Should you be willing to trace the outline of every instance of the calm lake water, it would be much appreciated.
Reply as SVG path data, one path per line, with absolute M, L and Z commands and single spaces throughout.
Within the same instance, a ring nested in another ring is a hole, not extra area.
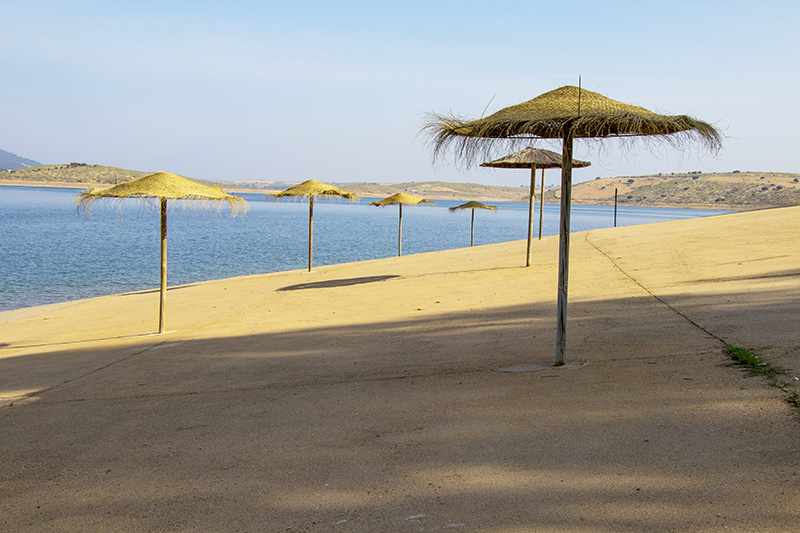
M 77 189 L 0 186 L 0 311 L 159 287 L 160 233 L 158 208 L 133 200 L 95 204 L 92 215 L 77 214 L 74 202 Z M 184 209 L 172 201 L 168 217 L 168 282 L 170 286 L 214 279 L 303 268 L 307 267 L 308 204 L 300 201 L 268 201 L 263 193 L 241 194 L 249 203 L 248 214 L 233 218 L 223 212 Z M 367 198 L 357 202 L 316 200 L 314 212 L 314 267 L 397 255 L 398 206 L 371 207 Z M 470 246 L 470 211 L 452 212 L 446 209 L 463 201 L 437 201 L 437 206 L 403 207 L 403 255 Z M 498 212 L 478 210 L 475 216 L 475 245 L 526 239 L 527 203 L 497 202 Z M 618 211 L 618 226 L 706 216 L 725 212 L 706 210 L 622 207 Z M 613 226 L 613 206 L 572 206 L 571 232 Z M 558 234 L 559 205 L 545 205 L 543 235 Z

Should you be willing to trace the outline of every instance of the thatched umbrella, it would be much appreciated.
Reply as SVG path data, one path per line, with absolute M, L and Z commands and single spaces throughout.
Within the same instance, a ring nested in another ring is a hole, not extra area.
M 167 200 L 188 200 L 204 202 L 228 203 L 234 216 L 238 211 L 246 212 L 248 203 L 242 198 L 227 194 L 221 188 L 202 184 L 168 172 L 158 172 L 134 180 L 103 189 L 92 189 L 77 196 L 78 208 L 89 209 L 94 202 L 103 199 L 126 198 L 159 199 L 161 216 L 161 262 L 159 324 L 159 333 L 165 333 L 165 303 L 167 268 Z
M 371 202 L 370 205 L 377 206 L 381 206 L 399 204 L 399 222 L 398 245 L 398 256 L 402 256 L 402 209 L 404 204 L 410 205 L 427 204 L 435 204 L 434 202 L 411 195 L 401 192 L 395 194 L 376 202 Z
M 531 100 L 505 108 L 487 117 L 471 121 L 451 116 L 433 115 L 431 120 L 425 127 L 432 135 L 433 153 L 435 158 L 447 147 L 454 144 L 457 155 L 469 162 L 480 152 L 489 153 L 495 139 L 506 139 L 511 145 L 537 138 L 562 139 L 562 175 L 556 357 L 555 366 L 563 365 L 565 347 L 569 246 L 569 231 L 573 142 L 573 138 L 591 138 L 645 136 L 655 136 L 677 146 L 695 138 L 714 152 L 721 147 L 721 136 L 711 124 L 683 115 L 661 115 L 640 107 L 622 103 L 593 92 L 572 86 L 565 86 L 543 94 Z
M 484 209 L 491 210 L 496 212 L 498 207 L 489 205 L 476 201 L 470 201 L 455 207 L 451 207 L 448 209 L 452 212 L 460 210 L 469 209 L 472 211 L 471 216 L 471 242 L 470 246 L 474 246 L 474 225 L 475 209 Z
M 319 195 L 328 196 L 339 196 L 353 201 L 359 197 L 354 193 L 346 192 L 332 185 L 327 184 L 311 179 L 278 193 L 268 194 L 267 197 L 281 198 L 287 196 L 308 196 L 309 200 L 309 217 L 308 258 L 308 272 L 312 271 L 313 245 L 313 213 L 314 197 Z
M 538 238 L 542 237 L 543 212 L 544 180 L 545 168 L 561 168 L 562 162 L 562 156 L 552 151 L 528 147 L 522 150 L 490 162 L 485 162 L 479 165 L 483 167 L 506 168 L 531 168 L 531 179 L 529 195 L 529 207 L 526 265 L 530 267 L 532 230 L 533 222 L 535 179 L 536 168 L 542 168 L 542 177 L 540 199 L 540 210 Z M 591 162 L 572 160 L 572 168 L 580 168 L 590 166 Z

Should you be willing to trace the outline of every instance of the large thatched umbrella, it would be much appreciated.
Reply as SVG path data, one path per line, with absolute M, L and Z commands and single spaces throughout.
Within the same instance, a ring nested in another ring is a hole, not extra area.
M 434 204 L 434 202 L 411 195 L 401 192 L 400 192 L 378 201 L 372 202 L 369 205 L 380 206 L 399 204 L 399 222 L 398 245 L 398 256 L 402 256 L 402 209 L 404 204 L 410 205 L 427 204 Z
M 165 333 L 165 303 L 167 268 L 167 200 L 187 200 L 218 203 L 228 202 L 233 216 L 240 211 L 245 212 L 248 206 L 243 198 L 227 194 L 221 188 L 202 184 L 168 172 L 159 172 L 104 189 L 92 189 L 77 196 L 78 208 L 89 209 L 94 202 L 103 199 L 126 198 L 159 199 L 161 216 L 161 262 L 159 324 L 159 333 Z
M 572 86 L 565 86 L 543 94 L 531 100 L 505 108 L 487 117 L 471 121 L 451 116 L 433 115 L 432 119 L 425 127 L 432 135 L 434 158 L 450 145 L 454 145 L 457 155 L 469 162 L 480 152 L 488 153 L 495 139 L 506 139 L 513 145 L 537 138 L 562 139 L 562 171 L 560 237 L 556 353 L 555 366 L 564 365 L 568 276 L 569 236 L 573 138 L 655 136 L 677 146 L 690 139 L 696 139 L 714 152 L 721 147 L 721 136 L 711 124 L 683 115 L 661 115 L 640 107 L 622 103 L 593 92 Z
M 491 210 L 496 212 L 498 207 L 489 205 L 476 201 L 469 201 L 469 202 L 456 206 L 448 208 L 452 212 L 460 210 L 471 209 L 471 242 L 470 246 L 474 246 L 474 225 L 475 209 L 484 209 Z
M 538 237 L 542 238 L 543 210 L 545 168 L 561 168 L 562 162 L 562 156 L 554 152 L 547 150 L 528 147 L 520 151 L 515 152 L 504 157 L 490 162 L 485 162 L 479 165 L 483 167 L 506 168 L 523 168 L 531 170 L 531 178 L 529 196 L 529 215 L 528 220 L 527 243 L 526 266 L 530 267 L 532 230 L 533 223 L 535 179 L 536 168 L 542 168 L 542 176 L 540 200 L 540 211 Z M 572 160 L 572 168 L 580 168 L 589 166 L 591 162 Z
M 343 197 L 350 200 L 354 200 L 358 198 L 357 194 L 343 191 L 337 187 L 314 180 L 308 180 L 300 184 L 289 188 L 279 193 L 269 194 L 266 196 L 277 198 L 288 196 L 308 196 L 309 200 L 309 226 L 308 249 L 308 272 L 312 271 L 313 245 L 313 213 L 314 197 L 318 195 Z

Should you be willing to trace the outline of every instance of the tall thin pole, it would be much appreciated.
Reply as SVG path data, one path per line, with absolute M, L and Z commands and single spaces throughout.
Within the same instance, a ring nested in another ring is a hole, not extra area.
M 618 226 L 617 225 L 617 214 L 618 194 L 618 190 L 619 189 L 615 188 L 614 207 L 614 227 Z
M 569 247 L 571 192 L 572 159 L 573 145 L 573 134 L 569 129 L 564 135 L 563 139 L 560 228 L 559 266 L 558 275 L 557 323 L 556 334 L 556 351 L 555 366 L 564 366 L 564 356 L 566 341 L 567 303 L 568 289 Z
M 474 246 L 474 226 L 475 210 L 474 208 L 470 210 L 472 211 L 471 218 L 471 247 Z
M 311 272 L 312 268 L 313 246 L 313 215 L 314 195 L 309 195 L 309 226 L 308 249 L 308 272 Z
M 536 167 L 535 163 L 531 165 L 531 180 L 529 194 L 529 212 L 527 234 L 527 244 L 526 267 L 529 267 L 531 263 L 531 245 L 533 226 L 534 197 L 535 185 L 535 175 Z
M 402 203 L 399 204 L 399 224 L 398 245 L 398 256 L 402 256 Z
M 167 274 L 167 200 L 163 198 L 161 200 L 161 260 L 160 283 L 159 329 L 159 334 L 165 333 L 165 309 Z
M 545 175 L 545 170 L 546 169 L 542 168 L 542 179 L 540 193 L 540 203 L 539 226 L 538 237 L 540 241 L 542 237 L 543 219 L 543 204 Z

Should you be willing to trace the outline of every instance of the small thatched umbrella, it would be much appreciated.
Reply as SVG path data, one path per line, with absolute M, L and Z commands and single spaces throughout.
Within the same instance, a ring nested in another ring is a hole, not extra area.
M 459 210 L 470 209 L 471 211 L 471 240 L 470 246 L 474 246 L 474 225 L 475 209 L 484 209 L 491 210 L 496 212 L 498 207 L 489 205 L 476 201 L 471 201 L 454 207 L 450 207 L 449 209 L 452 213 Z
M 376 202 L 371 202 L 370 205 L 377 206 L 381 206 L 399 204 L 399 222 L 398 245 L 398 256 L 402 256 L 402 210 L 404 204 L 412 205 L 425 204 L 435 204 L 434 202 L 401 192 L 395 194 Z
M 522 150 L 490 162 L 485 162 L 479 165 L 483 167 L 506 168 L 531 168 L 531 179 L 529 195 L 529 208 L 526 265 L 530 267 L 532 230 L 533 223 L 535 179 L 536 168 L 542 168 L 542 177 L 540 199 L 540 209 L 538 239 L 542 238 L 543 208 L 545 168 L 561 168 L 562 162 L 562 156 L 552 151 L 528 147 Z M 591 162 L 572 160 L 572 168 L 580 168 L 590 166 Z
M 721 136 L 711 124 L 683 115 L 661 115 L 640 107 L 618 102 L 597 93 L 572 86 L 565 86 L 543 94 L 531 100 L 505 108 L 487 117 L 471 121 L 451 116 L 433 115 L 431 120 L 424 128 L 431 132 L 434 158 L 454 143 L 457 155 L 469 162 L 480 152 L 488 154 L 496 139 L 506 139 L 511 145 L 537 138 L 562 139 L 562 175 L 556 357 L 555 366 L 563 365 L 565 348 L 569 245 L 569 231 L 573 142 L 573 138 L 591 138 L 645 136 L 657 136 L 677 146 L 694 137 L 714 152 L 721 147 Z
M 318 195 L 343 197 L 350 200 L 354 200 L 358 198 L 357 194 L 343 191 L 337 187 L 317 181 L 312 179 L 295 186 L 289 188 L 279 193 L 268 194 L 267 197 L 281 198 L 287 196 L 308 196 L 309 200 L 309 226 L 308 249 L 308 272 L 312 271 L 313 245 L 313 213 L 314 197 Z
M 246 212 L 247 204 L 243 198 L 227 194 L 221 188 L 202 184 L 168 172 L 159 172 L 104 189 L 92 189 L 77 196 L 78 208 L 89 209 L 93 203 L 101 199 L 127 198 L 160 199 L 161 225 L 161 262 L 159 324 L 159 333 L 165 333 L 165 303 L 167 268 L 167 200 L 188 200 L 206 202 L 228 202 L 233 216 L 239 211 Z

